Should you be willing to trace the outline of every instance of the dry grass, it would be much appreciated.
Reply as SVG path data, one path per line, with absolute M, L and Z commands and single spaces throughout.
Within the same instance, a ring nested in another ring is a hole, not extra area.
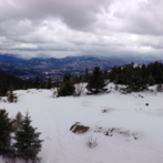
M 89 148 L 93 148 L 97 146 L 97 138 L 93 138 L 91 135 L 90 137 L 88 137 L 87 141 L 87 145 Z

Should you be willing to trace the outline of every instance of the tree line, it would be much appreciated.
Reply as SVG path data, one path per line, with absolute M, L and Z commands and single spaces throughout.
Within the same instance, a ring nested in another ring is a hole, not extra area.
M 72 79 L 70 79 L 70 73 L 69 75 L 64 77 L 63 81 L 60 86 L 58 90 L 58 96 L 62 96 L 73 95 L 75 91 L 74 83 L 78 83 L 85 82 L 87 83 L 86 89 L 87 87 L 88 93 L 86 93 L 90 95 L 93 94 L 97 94 L 101 92 L 107 92 L 107 90 L 106 86 L 109 82 L 113 82 L 115 85 L 122 84 L 126 86 L 123 88 L 121 88 L 121 92 L 123 93 L 140 92 L 138 91 L 148 90 L 148 87 L 156 84 L 158 85 L 157 90 L 159 91 L 163 91 L 163 85 L 162 87 L 163 79 L 163 64 L 158 62 L 154 62 L 156 63 L 151 63 L 148 65 L 136 65 L 133 63 L 126 65 L 118 67 L 113 67 L 110 71 L 106 71 L 106 70 L 102 71 L 99 67 L 95 67 L 92 73 L 89 73 L 88 69 L 86 69 L 85 74 L 84 76 L 79 76 Z
M 10 88 L 12 87 L 12 90 L 16 90 L 24 89 L 23 90 L 34 88 L 39 89 L 39 88 L 46 89 L 50 89 L 56 85 L 53 82 L 52 84 L 51 78 L 47 78 L 49 79 L 46 81 L 40 81 L 38 75 L 35 80 L 28 79 L 30 80 L 25 81 L 13 75 L 12 75 L 5 73 L 1 73 L 0 71 L 0 96 L 6 96 L 8 91 L 10 91 L 11 90 Z
M 109 79 L 111 83 L 112 82 L 116 84 L 123 84 L 127 86 L 124 90 L 124 91 L 129 92 L 136 92 L 148 89 L 148 86 L 151 86 L 157 84 L 162 84 L 163 80 L 163 64 L 158 62 L 156 62 L 148 65 L 144 65 L 144 64 L 140 66 L 134 67 L 134 65 L 133 63 L 122 67 L 113 67 L 109 75 Z
M 148 86 L 151 86 L 155 84 L 159 84 L 160 85 L 160 87 L 163 82 L 163 64 L 159 62 L 154 62 L 156 63 L 151 63 L 148 65 L 144 65 L 135 66 L 135 64 L 134 63 L 118 67 L 114 67 L 109 71 L 99 69 L 101 68 L 96 66 L 90 74 L 89 71 L 86 67 L 85 74 L 86 75 L 81 76 L 77 76 L 73 78 L 72 79 L 70 73 L 65 74 L 61 83 L 56 84 L 52 83 L 50 77 L 47 82 L 43 81 L 39 81 L 39 80 L 38 76 L 34 81 L 30 80 L 24 82 L 24 80 L 21 84 L 15 83 L 13 85 L 13 90 L 18 89 L 25 89 L 34 88 L 38 89 L 41 88 L 50 89 L 53 87 L 57 87 L 58 89 L 58 96 L 64 96 L 73 95 L 75 92 L 75 88 L 74 84 L 83 82 L 88 83 L 86 87 L 88 91 L 88 94 L 96 94 L 102 92 L 107 92 L 106 86 L 108 82 L 112 82 L 115 84 L 121 84 L 126 85 L 126 88 L 122 89 L 122 92 L 126 93 L 135 92 L 146 90 L 148 89 Z M 0 80 L 0 96 L 5 95 L 6 95 L 7 91 L 9 91 L 10 86 L 6 84 L 8 82 L 6 82 L 1 79 Z

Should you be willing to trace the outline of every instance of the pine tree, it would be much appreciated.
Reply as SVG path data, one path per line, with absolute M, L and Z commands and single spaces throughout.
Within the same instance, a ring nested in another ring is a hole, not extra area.
M 114 82 L 115 79 L 118 72 L 117 73 L 118 69 L 116 66 L 114 66 L 109 74 L 109 76 L 110 82 Z
M 8 97 L 7 100 L 12 103 L 13 102 L 17 102 L 17 98 L 18 99 L 16 95 L 16 94 L 13 93 L 13 85 L 10 85 L 10 90 L 7 94 Z
M 89 71 L 87 67 L 85 70 L 85 73 L 84 82 L 88 82 L 89 78 Z
M 47 88 L 47 83 L 42 81 L 40 84 L 40 88 L 43 89 Z
M 127 84 L 126 88 L 123 88 L 121 89 L 123 93 L 140 92 L 139 91 L 147 90 L 148 89 L 147 84 L 147 82 L 144 78 L 143 80 L 139 74 L 134 73 L 127 78 L 129 79 L 125 81 L 127 81 L 126 84 Z
M 47 89 L 51 89 L 52 85 L 51 80 L 51 78 L 48 78 Z
M 86 88 L 88 89 L 88 94 L 97 94 L 101 92 L 106 92 L 107 90 L 108 89 L 104 87 L 107 85 L 103 77 L 102 71 L 101 71 L 99 67 L 95 67 L 93 71 L 93 73 L 88 82 L 88 84 Z
M 13 127 L 15 131 L 20 129 L 23 123 L 23 115 L 20 113 L 22 112 L 18 112 L 15 118 L 12 122 L 13 122 Z
M 148 78 L 148 83 L 150 86 L 155 84 L 155 81 L 152 74 L 150 74 Z
M 0 80 L 0 96 L 2 96 L 6 95 L 8 88 L 8 87 L 5 81 L 1 79 Z
M 10 119 L 8 118 L 8 114 L 5 109 L 1 109 L 0 112 L 0 155 L 4 156 L 8 156 L 11 152 L 11 134 L 13 130 L 12 129 L 12 123 Z
M 58 96 L 69 96 L 74 94 L 75 90 L 75 88 L 70 79 L 70 74 L 66 74 L 64 77 L 63 81 L 59 89 L 58 90 Z
M 27 163 L 30 159 L 31 160 L 35 163 L 38 158 L 37 159 L 37 155 L 41 150 L 41 142 L 44 140 L 40 140 L 39 137 L 41 133 L 37 132 L 36 131 L 37 128 L 33 128 L 31 125 L 31 120 L 28 114 L 29 113 L 27 113 L 23 122 L 22 127 L 18 130 L 16 131 L 14 139 L 16 140 L 16 142 L 13 146 L 15 147 L 16 155 L 18 157 L 24 159 Z
M 39 77 L 37 76 L 34 82 L 34 88 L 35 88 L 39 89 L 40 86 L 39 83 L 40 85 L 39 81 Z

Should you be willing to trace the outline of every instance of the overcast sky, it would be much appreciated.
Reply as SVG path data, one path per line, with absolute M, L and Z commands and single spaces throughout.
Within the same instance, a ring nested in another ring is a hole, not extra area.
M 54 57 L 59 58 L 67 56 L 84 55 L 97 55 L 101 56 L 122 55 L 128 54 L 131 55 L 163 55 L 163 0 L 0 0 L 0 53 L 9 53 L 18 54 L 25 58 L 38 57 Z

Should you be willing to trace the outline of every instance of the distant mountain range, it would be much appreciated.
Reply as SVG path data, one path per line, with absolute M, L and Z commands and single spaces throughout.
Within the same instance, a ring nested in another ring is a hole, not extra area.
M 87 68 L 91 71 L 95 66 L 99 66 L 102 69 L 110 70 L 111 68 L 115 66 L 119 66 L 127 64 L 133 62 L 140 64 L 144 64 L 143 63 L 147 64 L 155 60 L 153 59 L 141 58 L 129 57 L 129 56 L 121 58 L 115 57 L 106 58 L 102 57 L 82 56 L 71 57 L 61 58 L 63 59 L 50 58 L 46 59 L 38 58 L 33 58 L 28 60 L 20 58 L 18 58 L 13 55 L 3 54 L 4 55 L 0 55 L 0 72 L 4 72 L 12 74 L 17 76 L 20 78 L 25 80 L 30 79 L 35 79 L 37 75 L 41 80 L 47 80 L 50 76 L 53 82 L 60 81 L 66 72 L 70 72 L 73 76 L 83 74 L 85 73 L 85 69 Z

